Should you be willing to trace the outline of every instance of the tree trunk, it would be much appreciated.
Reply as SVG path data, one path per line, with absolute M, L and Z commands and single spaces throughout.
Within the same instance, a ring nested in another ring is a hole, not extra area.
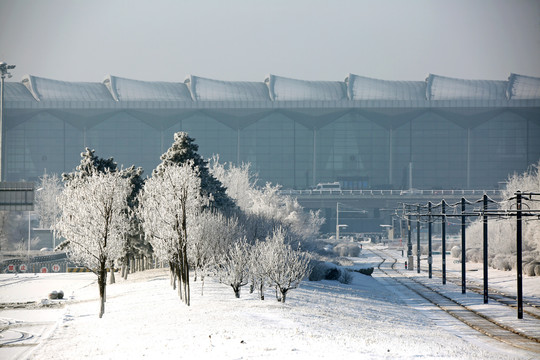
M 124 280 L 127 280 L 129 272 L 129 259 L 126 254 L 126 256 L 123 261 L 123 276 Z
M 205 295 L 204 294 L 204 276 L 201 276 L 201 296 Z
M 275 287 L 276 297 L 276 298 L 278 302 L 281 302 L 281 296 L 277 286 Z
M 187 256 L 187 248 L 188 247 L 184 246 L 183 257 L 183 277 L 184 293 L 185 297 L 184 301 L 189 307 L 190 303 L 190 295 L 189 274 L 189 266 Z
M 114 267 L 114 263 L 115 262 L 111 261 L 110 266 L 110 271 L 109 284 L 115 284 L 115 278 Z
M 99 316 L 101 319 L 105 311 L 106 293 L 106 283 L 107 277 L 106 262 L 107 261 L 103 260 L 100 263 L 100 267 L 98 271 L 98 284 L 100 296 L 100 300 L 101 306 Z
M 170 283 L 174 291 L 176 288 L 176 276 L 175 267 L 173 263 L 171 262 L 169 262 L 170 276 Z
M 231 284 L 231 288 L 232 287 L 235 294 L 236 299 L 237 298 L 240 298 L 240 286 L 237 284 Z
M 284 303 L 285 303 L 286 298 L 286 294 L 288 290 L 289 289 L 280 289 L 281 295 L 281 302 Z
M 259 288 L 259 290 L 260 300 L 264 300 L 264 281 L 261 281 Z

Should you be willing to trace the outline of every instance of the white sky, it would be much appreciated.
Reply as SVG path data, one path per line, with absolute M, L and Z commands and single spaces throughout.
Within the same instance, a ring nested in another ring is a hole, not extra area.
M 19 81 L 25 73 L 59 80 L 100 82 L 108 74 L 142 80 L 165 81 L 182 81 L 189 74 L 223 80 L 262 81 L 268 73 L 307 80 L 343 80 L 349 73 L 389 80 L 424 80 L 428 73 L 470 79 L 505 80 L 511 72 L 540 77 L 540 1 L 462 0 L 445 1 L 441 0 L 396 1 L 384 0 L 159 0 L 155 1 L 129 0 L 121 1 L 101 0 L 85 1 L 63 0 L 34 1 L 26 0 L 0 0 L 0 60 L 17 65 L 11 80 Z

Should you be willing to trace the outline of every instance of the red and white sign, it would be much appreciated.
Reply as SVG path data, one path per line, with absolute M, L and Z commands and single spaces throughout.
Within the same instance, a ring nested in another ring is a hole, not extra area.
M 59 272 L 60 270 L 60 266 L 58 264 L 54 264 L 52 267 L 52 271 L 55 272 Z
M 26 264 L 22 264 L 19 266 L 19 270 L 22 272 L 26 272 L 27 271 L 27 267 Z
M 8 267 L 8 271 L 12 272 L 15 271 L 15 265 L 11 264 L 9 264 Z
M 46 267 L 42 267 L 41 269 L 41 273 L 47 273 L 48 271 L 48 269 Z

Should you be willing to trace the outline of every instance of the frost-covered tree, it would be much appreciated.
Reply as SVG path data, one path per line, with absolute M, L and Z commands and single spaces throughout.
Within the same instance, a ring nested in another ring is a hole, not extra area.
M 237 217 L 226 217 L 222 213 L 207 209 L 199 215 L 188 219 L 188 234 L 189 238 L 188 247 L 189 261 L 191 266 L 195 272 L 195 281 L 199 278 L 202 282 L 201 290 L 204 286 L 204 280 L 206 276 L 216 273 L 219 267 L 223 262 L 229 248 L 236 240 L 242 237 L 242 230 L 239 225 Z
M 145 241 L 143 236 L 139 218 L 136 210 L 139 204 L 139 200 L 138 196 L 144 185 L 144 181 L 142 177 L 143 169 L 140 167 L 136 168 L 132 166 L 121 171 L 121 175 L 130 182 L 132 190 L 128 198 L 128 209 L 130 213 L 130 227 L 128 233 L 127 231 L 123 249 L 123 253 L 120 260 L 122 264 L 122 275 L 126 280 L 129 272 L 128 269 L 129 260 L 139 255 L 151 256 L 152 252 L 152 249 L 149 243 Z
M 228 212 L 235 208 L 235 205 L 231 198 L 227 195 L 226 190 L 220 181 L 213 176 L 209 171 L 208 166 L 208 162 L 198 154 L 198 146 L 194 141 L 186 132 L 178 132 L 174 134 L 174 141 L 170 148 L 160 158 L 162 161 L 154 171 L 154 174 L 161 174 L 168 166 L 185 164 L 189 162 L 194 169 L 196 169 L 198 175 L 201 180 L 201 196 L 208 198 L 210 207 L 215 208 L 221 211 Z
M 61 193 L 63 189 L 63 185 L 59 176 L 55 174 L 50 175 L 45 173 L 39 180 L 38 187 L 38 191 L 36 191 L 35 200 L 35 209 L 39 216 L 40 224 L 41 228 L 51 229 L 54 225 L 61 213 L 60 209 L 57 202 L 57 198 Z
M 234 292 L 236 298 L 240 298 L 240 292 L 241 288 L 249 283 L 250 269 L 250 256 L 251 246 L 247 243 L 245 237 L 232 244 L 221 265 L 219 274 L 220 282 L 231 286 Z
M 209 169 L 212 175 L 216 177 L 223 185 L 226 189 L 226 192 L 229 197 L 233 199 L 237 206 L 244 211 L 251 208 L 253 205 L 253 201 L 251 197 L 251 192 L 257 187 L 257 176 L 251 172 L 249 163 L 238 166 L 231 163 L 219 163 L 219 156 L 215 155 L 209 162 Z
M 63 173 L 62 177 L 65 182 L 69 182 L 76 178 L 82 178 L 90 176 L 96 172 L 104 173 L 107 172 L 117 172 L 117 164 L 113 158 L 106 159 L 98 157 L 93 149 L 86 148 L 84 152 L 80 154 L 81 158 L 80 164 L 77 166 L 75 171 L 70 173 Z
M 267 256 L 267 252 L 268 244 L 264 241 L 260 241 L 258 239 L 252 247 L 251 252 L 250 261 L 251 291 L 252 293 L 256 288 L 258 291 L 259 299 L 264 300 L 264 295 L 265 287 L 268 281 L 267 270 L 264 261 Z
M 71 260 L 85 266 L 97 275 L 101 306 L 99 315 L 100 319 L 105 312 L 107 266 L 111 260 L 117 259 L 121 254 L 125 235 L 129 228 L 129 221 L 127 213 L 127 200 L 131 192 L 131 186 L 128 180 L 116 172 L 104 171 L 106 172 L 91 171 L 89 176 L 71 178 L 58 198 L 58 204 L 62 210 L 62 214 L 55 226 L 56 231 L 68 241 L 67 250 Z
M 9 237 L 8 232 L 9 217 L 9 213 L 6 211 L 0 211 L 0 251 L 4 251 L 7 250 Z
M 517 229 L 516 218 L 512 216 L 504 219 L 496 219 L 490 218 L 488 222 L 488 236 L 489 262 L 491 266 L 502 270 L 509 270 L 515 268 L 516 250 L 516 235 Z M 540 161 L 532 166 L 524 174 L 514 174 L 508 177 L 506 188 L 502 192 L 503 201 L 497 205 L 500 210 L 516 210 L 516 191 L 540 193 Z M 540 221 L 524 218 L 522 223 L 524 272 L 529 275 L 540 275 Z M 466 230 L 468 242 L 467 259 L 473 261 L 482 261 L 483 225 L 481 219 L 477 219 Z M 538 197 L 533 197 L 533 202 L 524 197 L 522 202 L 524 210 L 529 209 L 538 209 Z
M 280 186 L 267 183 L 261 187 L 257 185 L 258 180 L 256 174 L 250 173 L 250 164 L 243 164 L 239 166 L 230 163 L 220 164 L 218 157 L 214 157 L 210 163 L 210 170 L 223 184 L 226 188 L 227 193 L 237 204 L 243 214 L 242 222 L 245 226 L 248 242 L 253 243 L 257 240 L 263 240 L 279 227 L 293 234 L 296 239 L 303 241 L 312 239 L 318 234 L 320 227 L 324 222 L 324 218 L 320 218 L 320 212 L 305 212 L 296 199 L 280 194 Z
M 179 283 L 178 289 L 179 295 L 188 306 L 190 302 L 188 254 L 188 218 L 198 216 L 204 203 L 204 199 L 200 194 L 201 181 L 198 175 L 198 171 L 189 160 L 187 162 L 179 165 L 171 165 L 163 167 L 159 172 L 154 172 L 151 178 L 147 180 L 139 197 L 138 217 L 140 218 L 146 236 L 152 245 L 155 255 L 162 260 L 169 262 L 171 271 L 172 279 L 177 278 Z
M 285 240 L 285 232 L 281 229 L 276 229 L 271 237 L 267 238 L 264 248 L 261 263 L 265 270 L 264 271 L 270 283 L 276 287 L 276 292 L 279 292 L 278 300 L 284 303 L 289 290 L 297 288 L 308 271 L 310 258 L 308 254 L 304 253 L 299 250 L 294 250 Z
M 64 182 L 68 183 L 76 179 L 87 177 L 94 173 L 105 173 L 107 172 L 114 173 L 118 172 L 121 176 L 129 180 L 132 186 L 132 191 L 128 199 L 128 207 L 126 211 L 132 215 L 138 201 L 137 196 L 144 182 L 142 178 L 143 168 L 132 166 L 126 169 L 119 169 L 113 158 L 104 159 L 96 155 L 95 150 L 87 148 L 80 154 L 81 158 L 80 163 L 73 172 L 61 174 Z M 130 216 L 130 228 L 126 235 L 124 240 L 123 253 L 119 260 L 122 264 L 122 274 L 126 279 L 128 273 L 127 268 L 130 259 L 142 253 L 150 255 L 151 248 L 147 242 L 145 242 L 141 232 L 137 216 Z

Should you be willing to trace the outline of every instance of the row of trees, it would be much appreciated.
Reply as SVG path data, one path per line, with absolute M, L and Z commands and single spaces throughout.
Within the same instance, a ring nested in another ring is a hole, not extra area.
M 317 213 L 305 213 L 295 200 L 279 195 L 279 187 L 268 184 L 262 187 L 257 186 L 257 179 L 249 170 L 249 165 L 220 164 L 216 157 L 209 164 L 197 153 L 198 147 L 186 132 L 175 133 L 173 145 L 161 157 L 161 162 L 149 178 L 143 180 L 141 168 L 119 169 L 113 159 L 101 159 L 89 148 L 82 155 L 81 163 L 73 173 L 63 174 L 64 189 L 56 198 L 62 215 L 50 225 L 66 240 L 60 247 L 67 250 L 71 257 L 97 274 L 101 301 L 100 318 L 105 310 L 107 267 L 113 267 L 114 260 L 127 266 L 127 260 L 136 253 L 151 253 L 170 266 L 172 287 L 177 287 L 180 298 L 189 306 L 190 300 L 190 268 L 195 271 L 195 278 L 203 281 L 206 276 L 217 275 L 220 280 L 234 289 L 236 296 L 240 296 L 240 288 L 251 281 L 251 289 L 258 288 L 263 299 L 265 285 L 274 285 L 280 301 L 285 301 L 287 291 L 296 287 L 307 271 L 308 257 L 296 244 L 314 237 L 323 221 Z

